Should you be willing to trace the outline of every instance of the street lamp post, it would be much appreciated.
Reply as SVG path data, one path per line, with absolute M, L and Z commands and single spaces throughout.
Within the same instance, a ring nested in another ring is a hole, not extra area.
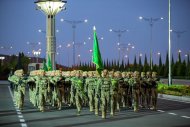
M 129 30 L 119 30 L 121 29 L 117 30 L 111 29 L 108 31 L 116 33 L 118 37 L 118 41 L 117 45 L 119 46 L 121 42 L 121 35 Z M 120 49 L 118 49 L 119 60 L 120 62 Z
M 2 61 L 1 65 L 3 66 L 3 60 L 6 58 L 3 56 L 1 56 L 0 59 Z
M 76 28 L 77 24 L 83 23 L 87 23 L 89 21 L 86 19 L 82 21 L 83 20 L 76 20 L 78 21 L 74 20 L 66 20 L 62 18 L 61 21 L 62 22 L 66 22 L 72 25 L 73 33 L 73 43 L 72 47 L 73 51 L 73 65 L 75 65 L 75 43 L 77 42 L 75 42 Z
M 3 50 L 7 51 L 12 49 L 14 47 L 10 46 L 1 46 L 0 48 Z
M 152 65 L 153 67 L 152 62 L 153 62 L 152 59 L 152 42 L 153 44 L 152 39 L 152 33 L 153 25 L 156 21 L 163 20 L 162 16 L 161 18 L 151 18 L 153 17 L 148 18 L 140 16 L 139 19 L 142 20 L 149 22 L 150 28 L 151 28 L 150 31 L 150 43 L 151 41 L 150 46 L 150 70 L 152 70 Z
M 68 53 L 67 58 L 68 56 L 67 60 L 68 58 L 68 68 L 70 66 L 69 63 L 70 59 L 69 58 L 70 52 L 69 54 L 69 49 L 71 46 L 71 44 L 69 42 L 66 47 L 68 48 Z
M 128 60 L 129 58 L 129 54 L 130 50 L 135 48 L 135 46 L 130 43 L 126 44 L 127 43 L 121 43 L 119 46 L 118 50 L 122 51 L 122 59 L 124 62 L 124 57 L 127 56 Z M 126 55 L 125 54 L 126 51 Z
M 40 63 L 38 61 L 39 56 L 41 53 L 41 51 L 39 50 L 37 51 L 33 50 L 34 57 L 35 55 L 37 59 L 36 58 L 36 63 Z
M 54 71 L 56 68 L 55 61 L 56 45 L 55 28 L 55 16 L 56 14 L 64 9 L 65 9 L 65 5 L 67 2 L 68 1 L 56 0 L 39 0 L 35 2 L 37 5 L 37 9 L 41 10 L 44 14 L 45 12 L 46 18 L 46 34 L 47 42 L 46 55 L 46 59 L 48 62 L 48 57 L 49 57 L 52 63 L 52 67 Z
M 179 48 L 179 49 L 176 50 L 180 50 L 180 46 L 179 47 L 181 35 L 185 33 L 187 31 L 178 31 L 172 30 L 172 32 L 174 32 L 177 36 L 177 48 Z

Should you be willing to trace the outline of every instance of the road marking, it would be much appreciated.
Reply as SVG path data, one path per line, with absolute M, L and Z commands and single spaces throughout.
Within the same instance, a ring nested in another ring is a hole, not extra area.
M 24 119 L 20 119 L 20 123 L 21 121 L 22 123 L 26 121 Z
M 18 116 L 19 115 L 23 114 L 21 112 L 17 112 Z
M 22 115 L 18 115 L 19 118 L 23 118 L 23 116 Z
M 189 116 L 182 116 L 180 117 L 186 118 L 190 118 Z
M 18 109 L 15 110 L 18 112 L 20 112 L 20 110 Z
M 18 115 L 17 115 L 19 119 L 19 120 L 21 123 L 21 127 L 27 127 L 27 124 L 25 123 L 25 119 L 24 119 L 22 114 L 19 108 L 17 107 L 16 102 L 14 99 L 12 92 L 10 88 L 10 86 L 8 86 L 9 91 L 14 104 L 16 110 Z
M 27 127 L 27 124 L 23 123 L 20 125 L 23 127 Z
M 174 115 L 178 115 L 175 113 L 169 113 L 167 114 Z
M 166 111 L 160 110 L 156 110 L 160 112 L 164 112 Z

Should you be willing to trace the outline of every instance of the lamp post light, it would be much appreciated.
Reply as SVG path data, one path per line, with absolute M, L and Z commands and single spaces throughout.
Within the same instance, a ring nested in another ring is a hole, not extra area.
M 34 49 L 33 51 L 34 57 L 35 55 L 37 59 L 36 62 L 37 63 L 39 63 L 38 60 L 40 53 L 41 55 L 41 50 L 35 51 Z
M 80 65 L 80 63 L 81 59 L 80 61 L 81 55 L 79 54 L 77 55 L 78 59 L 78 65 Z
M 130 50 L 135 48 L 135 46 L 130 43 L 126 44 L 127 43 L 121 43 L 119 46 L 118 51 L 119 49 L 119 57 L 120 55 L 120 51 L 122 51 L 122 60 L 124 61 L 125 54 L 127 53 L 128 59 L 129 57 L 129 52 L 132 51 Z
M 67 60 L 68 58 L 68 68 L 70 66 L 69 63 L 70 60 L 69 57 L 70 56 L 69 49 L 71 46 L 71 44 L 69 42 L 66 47 L 68 48 L 68 53 L 67 58 L 68 56 Z
M 49 57 L 52 63 L 52 67 L 54 71 L 56 68 L 55 61 L 56 45 L 55 28 L 55 16 L 56 14 L 64 9 L 65 9 L 65 5 L 67 2 L 68 1 L 56 0 L 39 0 L 35 2 L 37 6 L 37 9 L 41 10 L 44 14 L 45 12 L 46 18 L 46 37 L 47 41 L 46 56 L 46 60 L 48 60 L 48 56 Z
M 31 46 L 31 49 L 29 48 L 30 51 L 27 52 L 29 52 L 35 50 L 36 46 L 39 45 L 40 47 L 41 43 L 42 42 L 29 42 L 29 41 L 25 43 L 30 46 Z M 29 56 L 29 53 L 28 54 Z
M 177 48 L 179 48 L 179 49 L 176 50 L 180 50 L 180 46 L 179 47 L 181 35 L 185 33 L 187 31 L 178 31 L 172 30 L 172 32 L 176 34 L 177 38 Z
M 153 67 L 152 62 L 152 45 L 153 43 L 152 38 L 152 34 L 153 24 L 158 21 L 161 20 L 163 20 L 163 17 L 157 18 L 151 18 L 153 17 L 148 18 L 140 16 L 139 19 L 142 20 L 149 22 L 150 28 L 151 28 L 150 31 L 150 70 L 152 70 L 152 65 Z
M 109 29 L 110 32 L 113 32 L 117 34 L 118 38 L 117 46 L 118 45 L 119 46 L 121 42 L 121 35 L 129 30 L 122 30 L 118 29 L 120 30 Z M 118 50 L 119 60 L 120 62 L 120 50 Z
M 3 50 L 8 51 L 12 49 L 14 47 L 10 46 L 1 46 L 0 48 Z M 9 53 L 8 52 L 8 54 L 9 54 Z
M 3 60 L 6 58 L 4 56 L 0 56 L 0 60 L 2 61 L 1 65 L 3 66 Z
M 83 20 L 76 20 L 78 21 L 74 20 L 66 20 L 62 18 L 62 19 L 59 21 L 68 23 L 72 25 L 73 33 L 73 43 L 72 47 L 73 51 L 73 65 L 75 65 L 75 44 L 76 44 L 75 40 L 76 28 L 77 24 L 83 23 L 87 23 L 89 21 L 87 19 Z

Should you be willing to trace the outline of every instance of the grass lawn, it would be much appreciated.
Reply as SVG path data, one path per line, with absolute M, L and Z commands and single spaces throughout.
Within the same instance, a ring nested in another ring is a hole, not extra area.
M 178 84 L 169 86 L 166 84 L 159 84 L 158 87 L 158 93 L 163 94 L 173 95 L 178 96 L 190 96 L 190 86 L 188 85 L 176 85 Z

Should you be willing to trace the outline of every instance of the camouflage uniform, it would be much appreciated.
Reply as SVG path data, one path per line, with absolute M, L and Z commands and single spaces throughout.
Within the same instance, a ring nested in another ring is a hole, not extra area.
M 36 80 L 37 87 L 37 91 L 39 91 L 39 107 L 40 111 L 44 112 L 45 108 L 45 103 L 46 103 L 45 99 L 47 94 L 46 95 L 48 85 L 47 82 L 48 82 L 46 77 L 45 76 L 45 72 L 42 70 L 38 70 L 38 74 L 39 76 Z
M 145 76 L 146 76 L 145 73 L 146 72 L 141 72 L 140 85 L 140 102 L 143 109 L 145 106 L 146 93 L 147 89 L 147 81 L 145 80 L 147 80 Z
M 151 91 L 152 97 L 152 105 L 153 105 L 152 109 L 155 110 L 157 109 L 157 99 L 158 93 L 157 88 L 159 80 L 159 79 L 156 72 L 153 72 L 152 75 L 152 87 Z
M 53 105 L 55 106 L 56 103 L 59 110 L 61 110 L 62 106 L 62 99 L 64 92 L 63 93 L 64 89 L 63 91 L 62 87 L 63 89 L 61 81 L 62 79 L 61 75 L 62 77 L 61 73 L 62 75 L 61 71 L 57 70 L 55 71 L 54 72 L 54 78 L 53 76 L 51 80 L 50 78 L 50 81 L 53 85 L 54 83 L 54 86 L 52 100 Z
M 139 109 L 139 97 L 140 87 L 140 83 L 139 72 L 135 71 L 133 75 L 133 78 L 131 83 L 132 87 L 132 92 L 134 104 L 134 112 L 137 112 Z
M 91 71 L 89 71 L 88 74 L 88 78 L 86 78 L 86 83 L 85 90 L 88 94 L 89 102 L 90 112 L 93 112 L 94 110 L 95 99 L 96 85 L 96 80 L 93 76 L 93 72 Z
M 84 98 L 85 100 L 84 86 L 84 82 L 82 77 L 81 76 L 81 71 L 77 71 L 76 74 L 76 76 L 73 80 L 72 78 L 73 82 L 72 80 L 73 83 L 72 86 L 73 84 L 76 91 L 74 96 L 75 96 L 76 105 L 77 109 L 77 115 L 81 115 L 80 114 L 82 107 L 82 102 Z
M 152 76 L 151 72 L 147 72 L 146 74 L 147 78 L 147 89 L 146 94 L 147 100 L 146 98 L 147 102 L 147 106 L 149 110 L 151 106 L 151 99 L 152 93 L 151 95 L 152 91 L 152 78 L 151 74 Z
M 102 73 L 102 79 L 101 77 L 98 81 L 98 86 L 97 86 L 100 91 L 101 89 L 101 101 L 102 107 L 101 105 L 102 114 L 102 118 L 106 118 L 106 113 L 108 106 L 110 98 L 110 94 L 111 80 L 108 76 L 108 74 L 107 70 L 104 70 Z

